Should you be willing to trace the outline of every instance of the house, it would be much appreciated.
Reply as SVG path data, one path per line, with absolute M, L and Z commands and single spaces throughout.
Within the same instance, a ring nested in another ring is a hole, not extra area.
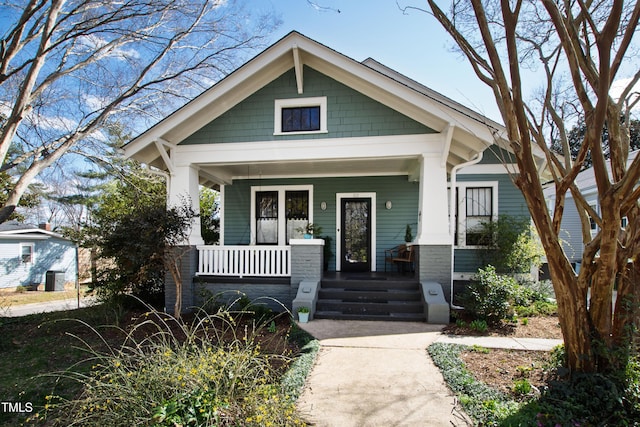
M 182 277 L 194 277 L 194 287 L 185 287 L 184 306 L 197 302 L 198 289 L 204 287 L 212 291 L 239 289 L 253 296 L 273 296 L 290 307 L 307 298 L 316 310 L 339 318 L 382 310 L 380 317 L 389 316 L 389 301 L 377 301 L 374 296 L 404 285 L 386 276 L 398 266 L 388 264 L 384 251 L 403 243 L 408 224 L 411 229 L 411 264 L 400 279 L 413 278 L 423 300 L 451 301 L 454 279 L 468 279 L 479 266 L 473 230 L 478 223 L 501 214 L 527 215 L 526 204 L 506 172 L 514 166 L 504 164 L 502 126 L 371 59 L 357 62 L 297 32 L 291 32 L 199 96 L 125 145 L 125 155 L 167 173 L 170 203 L 178 204 L 186 200 L 197 201 L 199 185 L 217 188 L 221 195 L 221 238 L 218 246 L 204 246 L 197 223 L 193 227 L 188 244 L 193 248 Z M 302 238 L 302 232 L 308 222 L 321 227 L 328 240 Z M 322 300 L 339 301 L 358 300 L 350 306 L 321 305 Z M 176 294 L 167 286 L 167 307 L 171 307 Z M 351 292 L 346 298 L 328 292 L 330 288 Z M 323 273 L 322 256 L 327 259 L 329 273 Z M 361 307 L 360 302 L 385 305 Z M 430 284 L 430 293 L 425 295 L 425 284 Z M 457 189 L 451 199 L 449 188 Z M 391 295 L 401 299 L 402 291 Z
M 582 227 L 575 201 L 570 191 L 568 191 L 565 197 L 564 210 L 561 223 L 560 236 L 563 249 L 568 258 L 572 263 L 577 264 L 581 263 L 584 247 Z M 600 202 L 593 168 L 590 167 L 582 171 L 576 176 L 575 183 L 588 204 L 595 210 L 593 211 L 600 213 Z M 555 201 L 555 186 L 549 185 L 545 190 L 545 198 L 550 212 L 553 212 Z M 591 219 L 589 224 L 591 237 L 594 237 L 598 230 L 598 227 L 595 220 Z M 627 166 L 634 160 L 640 150 L 630 151 L 627 162 Z M 626 217 L 622 219 L 622 227 L 626 227 Z M 607 164 L 607 169 L 610 177 L 611 175 L 610 164 Z
M 76 244 L 56 233 L 52 232 L 47 224 L 43 224 L 39 227 L 15 222 L 0 223 L 0 289 L 14 289 L 19 286 L 34 289 L 40 285 L 53 285 L 46 290 L 62 290 L 66 283 L 76 283 L 77 269 L 77 263 Z

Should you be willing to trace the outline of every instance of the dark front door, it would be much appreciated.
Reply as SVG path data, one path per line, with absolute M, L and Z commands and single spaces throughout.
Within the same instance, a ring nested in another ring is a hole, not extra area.
M 362 271 L 371 271 L 371 198 L 343 198 L 341 201 L 341 228 L 342 232 L 341 251 L 341 271 L 347 272 Z

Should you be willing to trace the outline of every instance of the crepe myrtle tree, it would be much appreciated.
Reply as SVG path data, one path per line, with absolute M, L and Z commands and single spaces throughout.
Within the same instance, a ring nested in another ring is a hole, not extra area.
M 639 98 L 636 85 L 640 78 L 637 27 L 640 14 L 640 2 L 613 0 L 598 2 L 575 0 L 560 2 L 552 0 L 455 0 L 447 9 L 441 1 L 427 0 L 429 13 L 439 22 L 452 38 L 456 47 L 469 62 L 478 78 L 492 90 L 507 131 L 498 137 L 512 153 L 519 172 L 513 176 L 515 185 L 521 190 L 545 251 L 558 304 L 559 318 L 565 344 L 569 368 L 574 372 L 605 372 L 623 365 L 632 339 L 631 334 L 635 306 L 628 303 L 638 298 L 638 254 L 640 250 L 640 208 L 639 203 L 640 156 L 629 160 L 631 113 Z M 560 227 L 568 192 L 574 199 L 584 225 L 591 219 L 598 225 L 596 234 L 584 233 L 585 243 L 580 272 L 576 272 L 561 246 Z M 597 187 L 600 210 L 594 210 L 576 185 L 576 176 L 582 169 L 589 154 Z M 575 123 L 583 123 L 585 127 L 575 159 L 570 154 L 568 132 Z M 540 167 L 547 167 L 552 176 L 551 186 L 555 191 L 555 204 L 549 209 L 546 204 Z M 540 76 L 541 88 L 527 101 L 524 82 Z M 550 141 L 560 140 L 565 156 L 557 156 L 549 149 Z M 607 129 L 608 153 L 602 151 L 603 129 Z M 611 295 L 617 283 L 618 296 L 614 314 Z M 543 166 L 536 162 L 536 151 L 547 159 Z M 624 83 L 615 95 L 611 89 L 620 82 Z M 625 229 L 620 226 L 624 216 L 628 220 Z
M 245 12 L 240 1 L 206 0 L 129 0 L 121 3 L 108 0 L 0 0 L 0 172 L 9 174 L 15 179 L 0 207 L 0 224 L 8 219 L 29 186 L 40 173 L 67 153 L 99 153 L 104 137 L 100 129 L 107 120 L 129 126 L 131 132 L 148 126 L 168 112 L 208 87 L 235 67 L 245 54 L 262 45 L 263 39 L 277 23 L 272 17 Z

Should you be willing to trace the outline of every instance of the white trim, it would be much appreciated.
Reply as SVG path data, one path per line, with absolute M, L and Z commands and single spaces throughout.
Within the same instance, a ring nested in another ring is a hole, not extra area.
M 250 245 L 256 245 L 256 219 L 255 215 L 256 209 L 256 193 L 264 191 L 278 191 L 278 246 L 283 246 L 287 245 L 286 240 L 286 214 L 285 193 L 288 191 L 308 191 L 309 195 L 308 204 L 308 210 L 309 222 L 313 223 L 313 185 L 276 185 L 272 186 L 251 186 L 250 215 Z
M 377 241 L 376 237 L 377 233 L 377 216 L 376 211 L 377 209 L 376 192 L 365 192 L 363 193 L 336 193 L 336 248 L 336 262 L 335 271 L 341 271 L 341 234 L 341 217 L 342 213 L 341 204 L 343 198 L 371 198 L 371 271 L 376 272 L 376 255 Z
M 31 264 L 31 265 L 35 264 L 35 259 L 36 255 L 35 250 L 35 244 L 33 243 L 28 243 L 20 242 L 19 249 L 19 255 L 20 263 L 21 265 L 26 264 Z M 23 259 L 23 248 L 28 246 L 31 250 L 30 257 L 30 261 L 28 262 L 24 262 Z
M 303 64 L 300 57 L 300 53 L 297 45 L 294 43 L 292 50 L 294 62 L 294 67 L 295 71 L 297 88 L 298 94 L 302 94 L 304 89 L 303 78 Z
M 458 201 L 458 217 L 455 219 L 455 212 L 449 212 L 450 220 L 457 220 L 457 226 L 458 234 L 457 239 L 454 238 L 454 243 L 456 239 L 458 244 L 453 246 L 456 249 L 462 249 L 466 248 L 470 249 L 481 248 L 481 246 L 473 245 L 466 245 L 466 187 L 477 187 L 481 188 L 492 187 L 492 220 L 497 220 L 499 210 L 498 199 L 499 181 L 458 181 L 455 186 L 458 190 L 458 194 L 463 195 Z M 455 197 L 455 194 L 451 192 L 451 187 L 449 184 L 448 189 L 450 194 L 449 197 Z M 450 206 L 454 206 L 456 201 L 454 201 Z
M 212 144 L 203 144 L 181 145 L 174 150 L 174 164 L 179 165 L 199 164 L 208 165 L 242 164 L 273 161 L 277 162 L 292 161 L 312 161 L 318 159 L 326 160 L 347 159 L 365 159 L 416 156 L 426 153 L 439 154 L 445 142 L 442 134 L 416 134 L 408 135 L 342 138 L 331 138 L 323 139 L 321 144 L 316 140 L 296 140 L 245 142 Z
M 220 228 L 219 233 L 219 245 L 224 246 L 225 221 L 225 204 L 226 206 L 225 199 L 225 185 L 220 185 L 219 190 L 220 199 L 219 214 L 220 221 L 219 224 Z
M 476 275 L 476 273 L 472 272 L 455 272 L 453 273 L 452 274 L 452 281 L 455 280 L 462 280 L 467 281 L 471 280 L 472 277 Z
M 327 97 L 309 97 L 307 98 L 276 99 L 274 103 L 274 135 L 294 135 L 309 134 L 328 133 L 327 126 Z M 320 130 L 308 131 L 284 132 L 282 130 L 282 109 L 287 108 L 295 108 L 298 107 L 320 107 Z
M 489 174 L 496 174 L 517 173 L 518 168 L 516 164 L 505 164 L 499 163 L 497 164 L 478 164 L 466 167 L 457 172 L 458 175 Z

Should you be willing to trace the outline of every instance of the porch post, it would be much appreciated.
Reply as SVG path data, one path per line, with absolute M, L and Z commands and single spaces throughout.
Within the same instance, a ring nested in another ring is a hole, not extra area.
M 186 203 L 190 203 L 195 213 L 199 213 L 199 182 L 198 169 L 192 164 L 184 166 L 176 166 L 174 172 L 171 176 L 170 184 L 168 189 L 169 195 L 169 206 L 177 206 Z M 203 245 L 204 241 L 201 234 L 201 227 L 200 218 L 196 217 L 193 221 L 188 241 L 188 245 Z
M 441 163 L 441 156 L 437 154 L 426 153 L 422 155 L 420 170 L 419 199 L 419 215 L 417 236 L 413 243 L 417 247 L 416 260 L 416 271 L 421 282 L 437 282 L 442 286 L 445 297 L 449 300 L 450 288 L 452 277 L 452 261 L 453 241 L 449 231 L 448 199 L 447 186 L 447 174 L 446 165 Z
M 447 180 L 446 166 L 441 165 L 441 156 L 438 154 L 429 154 L 422 154 L 420 169 L 419 194 L 419 219 L 417 235 L 415 243 L 420 245 L 427 244 L 440 244 L 451 245 L 452 239 L 449 233 Z

